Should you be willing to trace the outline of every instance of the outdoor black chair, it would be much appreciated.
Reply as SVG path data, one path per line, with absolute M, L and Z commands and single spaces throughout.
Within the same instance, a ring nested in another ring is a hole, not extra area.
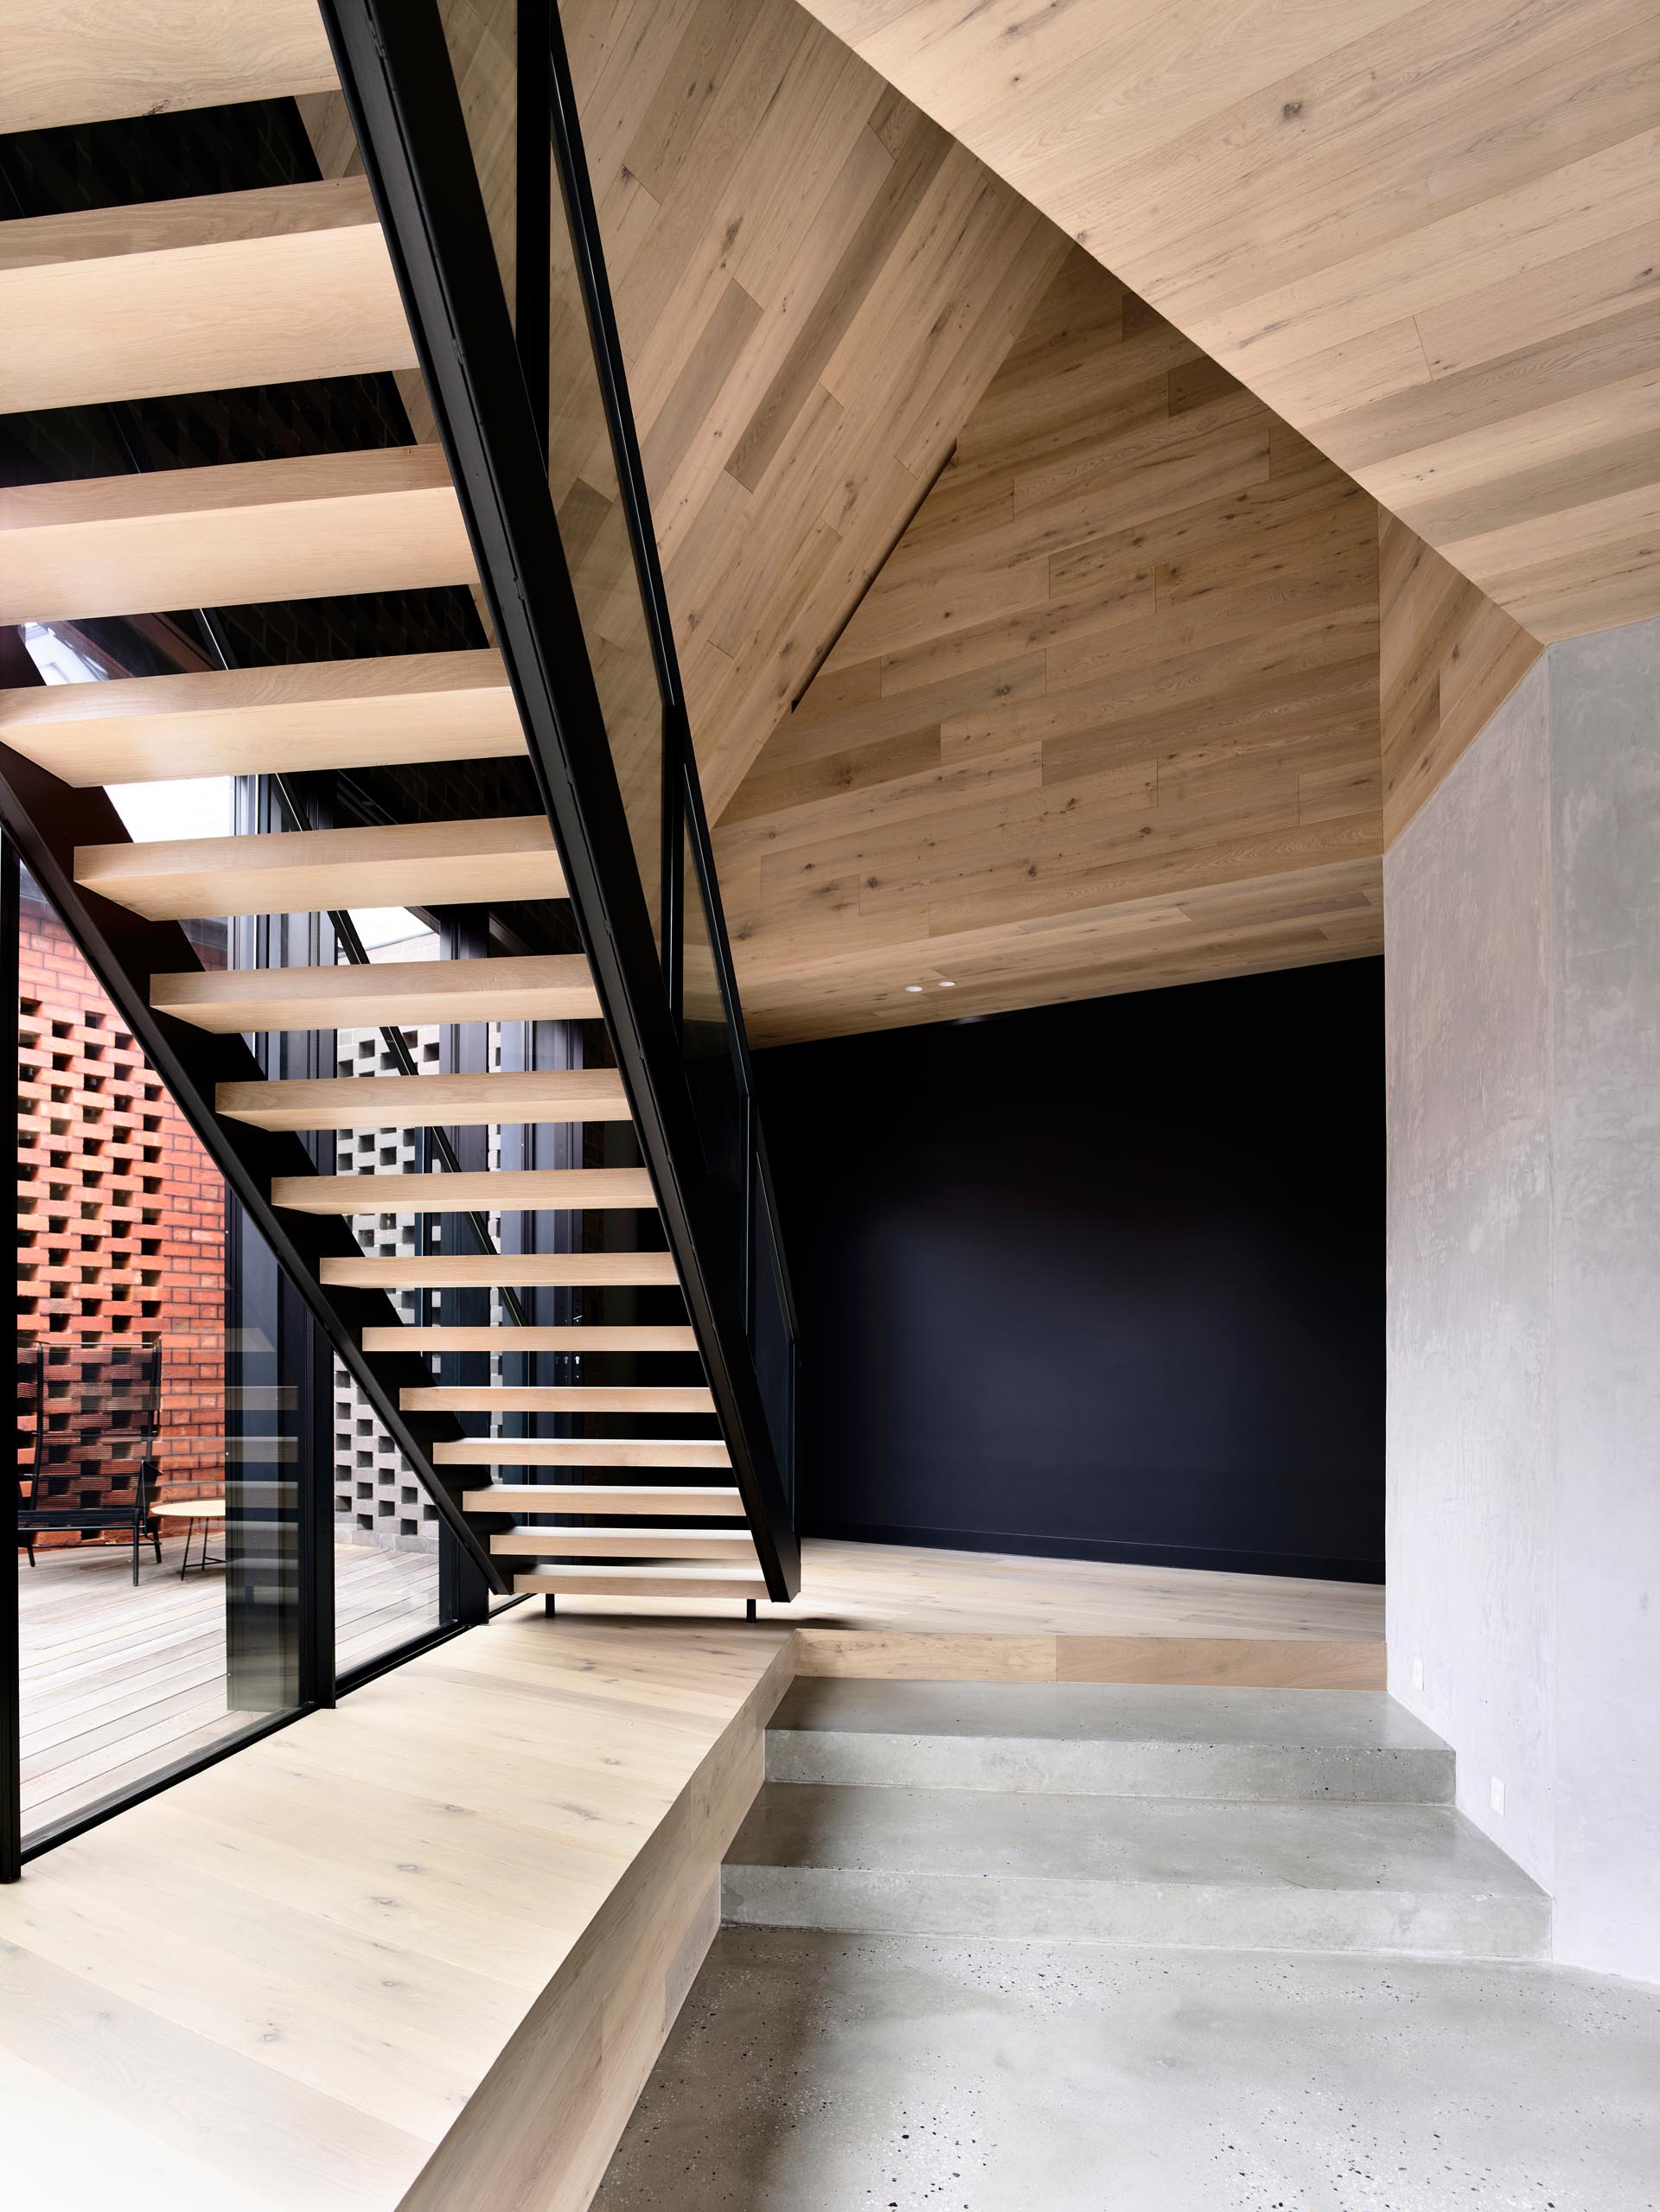
M 133 1583 L 138 1580 L 140 1543 L 148 1536 L 161 1562 L 160 1532 L 150 1505 L 157 1472 L 155 1453 L 159 1417 L 161 1347 L 70 1342 L 26 1346 L 19 1353 L 19 1538 L 34 1565 L 36 1538 L 47 1531 L 131 1530 Z

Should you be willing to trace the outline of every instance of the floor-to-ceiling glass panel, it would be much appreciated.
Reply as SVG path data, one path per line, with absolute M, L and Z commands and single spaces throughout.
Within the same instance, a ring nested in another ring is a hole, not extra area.
M 19 1586 L 22 1824 L 26 1841 L 293 1707 L 299 1698 L 297 1576 L 300 1470 L 293 1386 L 273 1337 L 237 1313 L 238 1267 L 253 1237 L 211 1160 L 40 888 L 24 873 L 19 905 L 18 1225 Z M 223 925 L 191 925 L 204 966 L 223 965 Z

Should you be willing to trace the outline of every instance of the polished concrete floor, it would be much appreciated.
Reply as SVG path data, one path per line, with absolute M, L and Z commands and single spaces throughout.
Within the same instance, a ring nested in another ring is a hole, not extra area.
M 1553 1967 L 1210 1951 L 1155 1951 L 729 1928 L 718 1937 L 594 2203 L 597 2212 L 1652 2212 L 1660 2202 L 1660 1991 Z

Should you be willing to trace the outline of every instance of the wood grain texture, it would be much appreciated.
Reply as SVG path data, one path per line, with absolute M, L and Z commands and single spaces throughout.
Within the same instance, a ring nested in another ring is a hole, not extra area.
M 598 1017 L 599 1003 L 584 955 L 536 955 L 464 962 L 398 962 L 371 966 L 229 971 L 194 971 L 150 977 L 150 1003 L 156 1010 L 216 1033 L 334 1027 L 501 1020 L 581 1020 Z
M 0 360 L 0 413 L 413 367 L 416 353 L 367 182 L 351 178 L 50 215 L 0 224 L 0 316 L 10 335 Z
M 715 841 L 747 1017 L 759 1041 L 776 1042 L 1352 956 L 1381 949 L 1376 517 L 1371 499 L 1082 252 L 1072 252 L 961 431 L 956 453 L 795 712 L 773 738 L 722 818 Z
M 559 1618 L 517 1609 L 48 1854 L 0 1896 L 0 2083 L 19 2117 L 8 2139 L 8 2173 L 21 2202 L 60 2204 L 72 2165 L 144 2177 L 148 2196 L 182 2212 L 448 2212 L 475 2204 L 581 2212 L 589 2202 L 718 1922 L 718 1863 L 763 1779 L 763 1728 L 795 1671 L 918 1672 L 931 1644 L 933 1679 L 1055 1679 L 1058 1648 L 1090 1636 L 1150 1646 L 1234 1640 L 1238 1655 L 1296 1642 L 1306 1673 L 1329 1666 L 1370 1687 L 1381 1654 L 1382 1591 L 1368 1587 L 808 1541 L 800 1616 L 756 1623 L 654 1618 L 665 1599 L 561 1593 Z
M 461 651 L 138 678 L 0 691 L 0 740 L 75 787 L 182 778 L 507 757 L 523 752 L 522 732 L 500 655 L 493 650 Z
M 394 1328 L 367 1330 L 363 1337 L 366 1350 L 459 1351 L 697 1351 L 695 1332 L 688 1326 L 654 1324 L 619 1324 L 432 1326 L 402 1324 Z
M 176 469 L 150 474 L 15 487 L 0 491 L 0 622 L 43 622 L 469 583 L 476 569 L 442 451 L 418 446 Z
M 954 436 L 1066 250 L 1052 225 L 790 0 L 568 0 L 561 12 L 706 794 L 716 815 L 815 666 L 949 454 Z M 654 719 L 654 698 L 616 493 L 567 255 L 555 239 L 551 475 L 586 630 L 626 780 Z M 445 13 L 503 271 L 512 282 L 511 101 L 500 94 L 514 23 L 511 0 L 449 0 Z M 355 155 L 337 94 L 301 106 L 325 175 L 349 172 Z M 418 437 L 425 412 L 403 379 Z
M 533 1484 L 495 1483 L 465 1494 L 465 1509 L 494 1514 L 560 1513 L 654 1517 L 676 1516 L 741 1519 L 744 1514 L 739 1492 L 733 1488 L 699 1485 L 637 1482 L 624 1485 L 550 1482 Z
M 501 1284 L 527 1286 L 678 1285 L 678 1277 L 669 1252 L 637 1253 L 427 1254 L 407 1258 L 324 1259 L 321 1275 L 324 1283 L 377 1287 L 475 1287 Z M 519 1447 L 529 1452 L 528 1442 Z
M 0 7 L 0 134 L 316 92 L 337 81 L 316 0 L 262 0 L 252 9 L 243 0 L 194 0 L 137 9 L 126 0 L 6 0 Z
M 1398 519 L 1380 509 L 1380 678 L 1385 837 L 1390 843 L 1410 821 L 1543 649 L 1540 643 Z
M 79 884 L 149 918 L 180 919 L 364 908 L 485 903 L 494 900 L 562 899 L 566 887 L 548 821 L 540 816 L 385 825 L 222 838 L 147 841 L 79 848 L 74 857 Z
M 1542 641 L 1660 612 L 1660 15 L 1647 0 L 1344 0 L 1344 5 L 1079 0 L 1063 8 L 958 7 L 942 0 L 810 0 L 813 14 L 1379 498 Z
M 408 1387 L 401 1391 L 400 1404 L 406 1409 L 501 1412 L 557 1412 L 578 1413 L 641 1412 L 712 1414 L 715 1412 L 712 1393 L 706 1386 L 667 1385 L 490 1386 L 439 1386 Z
M 220 1085 L 215 1094 L 220 1115 L 271 1130 L 386 1129 L 434 1125 L 450 1126 L 627 1120 L 631 1117 L 620 1073 L 609 1068 L 571 1070 L 497 1071 L 421 1076 L 386 1075 L 280 1080 Z
M 747 1530 L 735 1533 L 706 1529 L 659 1528 L 644 1524 L 615 1527 L 557 1528 L 523 1527 L 490 1537 L 493 1552 L 520 1557 L 608 1559 L 680 1559 L 696 1563 L 747 1564 L 753 1571 L 757 1565 L 754 1542 Z
M 493 1170 L 278 1177 L 271 1186 L 272 1204 L 300 1212 L 356 1214 L 374 1211 L 447 1213 L 473 1210 L 655 1208 L 657 1198 L 645 1169 Z

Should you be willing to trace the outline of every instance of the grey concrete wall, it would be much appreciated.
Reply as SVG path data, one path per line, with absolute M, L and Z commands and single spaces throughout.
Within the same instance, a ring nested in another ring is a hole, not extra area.
M 1552 1630 L 1555 1563 L 1555 1490 L 1550 1300 L 1551 1188 L 1548 694 L 1541 660 L 1392 848 L 1385 863 L 1387 1092 L 1389 1261 L 1386 1533 L 1390 1681 L 1397 1694 L 1457 1748 L 1459 1805 L 1544 1886 L 1552 1884 L 1555 1825 Z M 1505 1782 L 1504 1821 L 1490 1820 L 1490 1779 Z
M 1389 1592 L 1391 1687 L 1458 1750 L 1460 1806 L 1555 1896 L 1559 1956 L 1660 1980 L 1660 622 L 1555 647 L 1517 688 L 1385 859 L 1389 1200 Z
M 1559 1953 L 1574 1961 L 1660 1979 L 1660 621 L 1553 647 L 1549 660 L 1554 879 L 1555 1004 L 1556 1442 L 1558 1464 L 1556 1925 Z

